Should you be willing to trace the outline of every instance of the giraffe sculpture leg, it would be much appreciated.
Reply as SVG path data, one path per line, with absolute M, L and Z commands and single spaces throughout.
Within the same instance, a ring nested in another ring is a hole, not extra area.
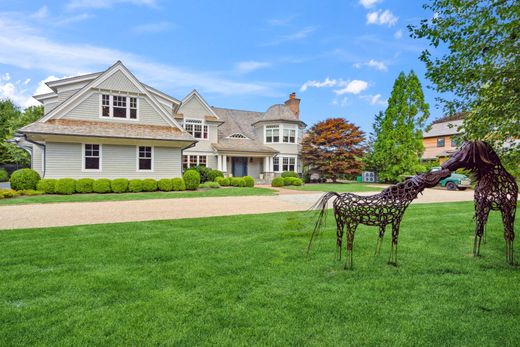
M 374 254 L 375 256 L 380 254 L 380 251 L 384 236 L 386 226 L 385 225 L 381 225 L 379 228 L 379 233 L 376 246 L 375 254 Z
M 392 243 L 389 261 L 388 260 L 388 264 L 392 265 L 397 266 L 397 248 L 399 232 L 400 223 L 400 219 L 396 219 L 392 224 Z
M 476 208 L 477 209 L 476 214 L 476 225 L 474 241 L 473 254 L 475 256 L 480 256 L 480 248 L 482 237 L 484 230 L 490 211 L 490 207 L 485 205 L 477 205 Z
M 337 232 L 337 260 L 341 260 L 342 254 L 342 245 L 344 232 L 344 228 L 345 226 L 343 222 L 339 216 L 336 216 Z
M 353 245 L 354 237 L 357 226 L 357 224 L 347 224 L 347 247 L 346 245 L 347 253 L 345 267 L 346 270 L 351 270 L 353 267 Z
M 504 237 L 506 244 L 506 260 L 510 265 L 514 265 L 514 256 L 513 243 L 515 236 L 514 229 L 515 209 L 511 210 L 512 209 L 503 209 L 501 210 L 504 227 Z

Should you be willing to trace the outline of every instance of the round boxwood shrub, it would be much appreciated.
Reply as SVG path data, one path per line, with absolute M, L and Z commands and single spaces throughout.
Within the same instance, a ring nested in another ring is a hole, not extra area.
M 170 179 L 160 179 L 158 182 L 158 189 L 162 191 L 171 191 L 173 188 L 172 180 Z
M 142 192 L 143 188 L 143 183 L 141 179 L 133 179 L 129 181 L 128 190 L 130 192 L 138 193 L 136 192 Z
M 0 182 L 5 182 L 9 180 L 9 176 L 8 172 L 4 168 L 0 168 Z
M 222 186 L 230 186 L 230 178 L 225 178 L 222 180 L 220 181 L 222 182 L 217 182 Z
M 294 182 L 295 177 L 289 176 L 291 177 L 285 177 L 283 178 L 284 184 L 284 186 L 287 186 L 292 185 L 293 180 Z
M 303 183 L 303 179 L 299 178 L 295 178 L 292 182 L 292 185 L 295 186 L 301 186 Z
M 76 182 L 74 179 L 70 178 L 61 178 L 56 181 L 55 188 L 55 193 L 59 194 L 68 195 L 75 193 L 75 190 Z
M 255 183 L 255 179 L 254 181 L 253 177 L 249 176 L 244 176 L 243 179 L 245 183 L 245 186 L 248 187 L 254 187 Z
M 123 193 L 127 191 L 128 190 L 129 180 L 125 178 L 118 178 L 111 181 L 111 188 L 112 192 L 117 193 Z
M 37 185 L 37 190 L 42 191 L 47 194 L 53 194 L 55 193 L 55 189 L 56 179 L 43 179 L 39 181 Z
M 280 177 L 277 177 L 273 179 L 271 183 L 272 187 L 283 187 L 284 185 L 284 178 Z
M 188 170 L 184 173 L 183 177 L 185 184 L 187 190 L 196 190 L 201 182 L 201 178 L 199 172 L 195 170 Z
M 217 177 L 216 177 L 214 181 L 215 182 L 219 183 L 220 186 L 221 184 L 224 179 L 224 177 L 219 177 L 221 176 Z
M 94 179 L 88 178 L 83 178 L 76 181 L 76 185 L 75 190 L 78 193 L 92 193 L 93 189 Z
M 27 168 L 18 170 L 14 171 L 11 176 L 10 181 L 11 188 L 15 190 L 22 190 L 31 189 L 36 190 L 37 184 L 41 179 L 39 174 L 34 170 Z
M 173 178 L 172 181 L 172 190 L 175 191 L 182 191 L 186 190 L 186 188 L 185 183 L 183 178 Z
M 245 183 L 244 178 L 240 177 L 232 177 L 230 180 L 230 185 L 234 187 L 245 187 L 246 185 L 246 181 Z
M 145 192 L 152 192 L 157 190 L 157 181 L 154 179 L 148 178 L 150 179 L 144 179 L 142 185 L 142 190 Z
M 223 178 L 224 176 L 223 172 L 218 170 L 212 169 L 211 168 L 209 172 L 207 172 L 207 177 L 208 181 L 212 182 L 216 181 L 217 178 Z
M 95 180 L 95 181 L 93 185 L 93 191 L 96 193 L 107 193 L 111 192 L 111 183 L 109 179 L 102 178 Z
M 281 176 L 282 178 L 291 177 L 299 178 L 298 174 L 296 172 L 292 171 L 285 171 L 283 172 L 282 172 Z

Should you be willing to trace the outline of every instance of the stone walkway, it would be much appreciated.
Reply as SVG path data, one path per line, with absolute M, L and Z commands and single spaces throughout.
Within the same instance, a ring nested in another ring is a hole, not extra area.
M 0 225 L 6 229 L 65 226 L 91 224 L 188 218 L 264 213 L 307 210 L 318 200 L 323 193 L 309 192 L 289 191 L 282 189 L 283 193 L 275 196 L 246 196 L 168 199 L 102 202 L 81 202 L 0 206 Z M 473 200 L 473 191 L 450 191 L 434 189 L 427 189 L 414 203 L 469 201 Z M 374 193 L 368 192 L 359 195 L 369 195 Z

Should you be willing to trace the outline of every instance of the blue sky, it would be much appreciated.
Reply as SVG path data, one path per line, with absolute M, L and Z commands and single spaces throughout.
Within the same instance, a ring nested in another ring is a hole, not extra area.
M 263 111 L 273 104 L 283 102 L 293 90 L 301 99 L 301 118 L 309 124 L 333 116 L 345 117 L 370 132 L 374 114 L 384 109 L 394 80 L 400 72 L 414 69 L 421 79 L 431 110 L 431 119 L 441 116 L 441 111 L 435 107 L 435 92 L 426 88 L 428 82 L 424 76 L 424 64 L 417 59 L 427 43 L 410 39 L 406 26 L 432 16 L 423 10 L 421 1 L 369 0 L 335 1 L 209 1 L 116 0 L 24 1 L 3 0 L 0 15 L 0 97 L 10 97 L 23 107 L 36 102 L 29 96 L 46 91 L 42 81 L 103 70 L 119 59 L 141 80 L 181 100 L 194 87 L 214 106 Z

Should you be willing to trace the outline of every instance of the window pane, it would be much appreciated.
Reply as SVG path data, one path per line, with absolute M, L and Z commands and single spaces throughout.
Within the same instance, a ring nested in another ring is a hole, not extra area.
M 438 138 L 437 139 L 437 147 L 444 147 L 445 145 L 445 139 L 444 137 L 440 137 Z
M 206 166 L 206 156 L 199 156 L 199 166 Z
M 197 164 L 197 156 L 193 155 L 191 156 L 190 157 L 190 167 L 198 165 Z
M 91 169 L 98 170 L 99 168 L 99 158 L 90 157 L 86 157 L 85 160 L 85 169 Z
M 205 125 L 203 127 L 203 137 L 204 139 L 208 139 L 208 127 L 209 126 Z
M 113 110 L 113 117 L 122 118 L 126 118 L 126 108 L 116 107 L 114 107 Z
M 183 155 L 183 168 L 186 169 L 189 167 L 188 155 L 187 157 L 187 155 Z
M 280 158 L 276 157 L 274 158 L 273 159 L 273 170 L 274 172 L 278 172 L 280 171 L 279 168 L 279 159 Z
M 151 170 L 151 159 L 139 159 L 139 170 Z
M 130 109 L 130 118 L 133 119 L 137 119 L 137 109 Z

